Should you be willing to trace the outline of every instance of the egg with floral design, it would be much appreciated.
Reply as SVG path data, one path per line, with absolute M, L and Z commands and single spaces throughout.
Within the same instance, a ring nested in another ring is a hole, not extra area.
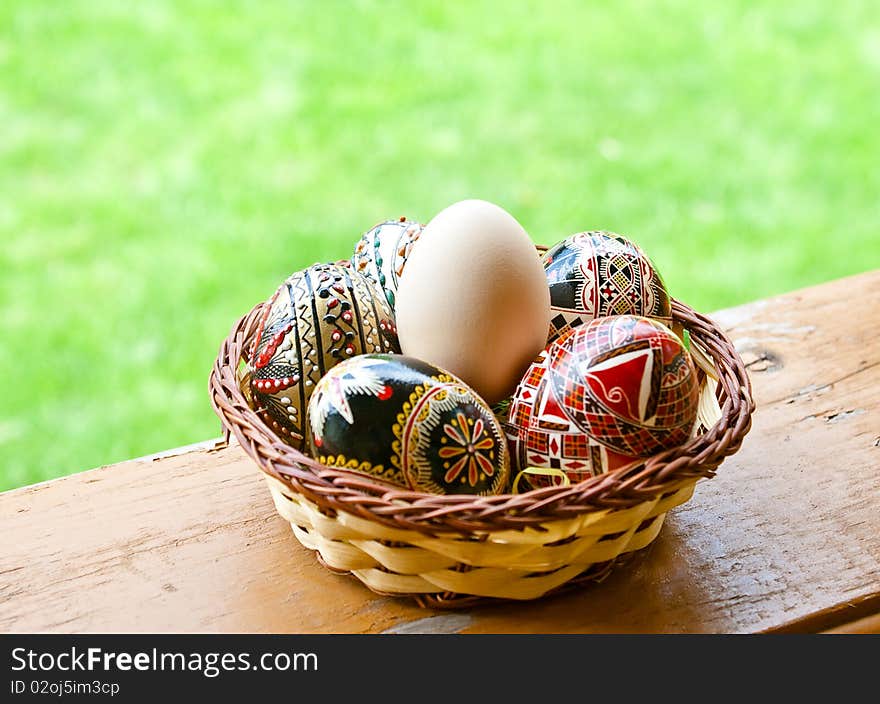
M 507 488 L 509 465 L 506 443 L 500 423 L 486 403 L 471 388 L 450 373 L 417 359 L 400 355 L 368 354 L 347 360 L 332 368 L 318 383 L 309 403 L 309 442 L 312 456 L 325 465 L 360 473 L 386 483 L 411 490 L 435 494 L 467 494 L 490 495 L 502 493 Z
M 551 297 L 551 321 L 548 342 L 552 342 L 569 330 L 597 318 L 613 315 L 630 314 L 657 318 L 667 324 L 671 324 L 671 304 L 664 282 L 648 257 L 637 245 L 622 235 L 604 231 L 588 231 L 572 235 L 548 250 L 542 257 Z
M 419 237 L 424 227 L 420 224 L 402 217 L 396 220 L 390 220 L 379 223 L 365 233 L 356 244 L 351 263 L 355 270 L 367 277 L 379 290 L 393 310 L 395 306 L 399 279 L 412 249 Z
M 623 315 L 597 319 L 568 332 L 549 346 L 543 355 L 532 365 L 519 386 L 510 407 L 507 430 L 516 471 L 536 467 L 560 470 L 546 475 L 526 473 L 528 484 L 542 486 L 565 473 L 572 484 L 684 443 L 689 437 L 696 423 L 699 395 L 696 368 L 679 338 L 663 324 L 647 317 Z
M 393 315 L 388 304 L 367 278 L 346 266 L 335 264 L 316 264 L 289 277 L 265 305 L 257 325 L 244 375 L 250 404 L 262 419 L 286 442 L 299 449 L 306 447 L 308 403 L 320 379 L 337 364 L 362 353 L 399 352 Z

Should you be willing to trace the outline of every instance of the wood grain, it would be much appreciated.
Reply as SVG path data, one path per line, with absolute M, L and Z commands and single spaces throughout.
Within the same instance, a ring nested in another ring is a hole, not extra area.
M 352 578 L 330 574 L 292 536 L 288 526 L 275 512 L 261 475 L 237 447 L 130 461 L 0 495 L 0 529 L 5 540 L 0 562 L 0 632 L 734 632 L 827 629 L 880 612 L 880 271 L 716 313 L 750 365 L 758 406 L 753 429 L 740 452 L 724 464 L 715 479 L 701 482 L 692 501 L 673 512 L 656 542 L 596 586 L 538 602 L 497 604 L 461 612 L 429 612 L 404 601 L 373 595 Z

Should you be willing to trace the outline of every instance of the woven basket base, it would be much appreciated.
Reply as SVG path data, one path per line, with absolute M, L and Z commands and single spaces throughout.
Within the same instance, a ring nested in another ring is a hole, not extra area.
M 351 573 L 372 590 L 384 594 L 417 596 L 447 594 L 517 600 L 536 599 L 591 570 L 601 570 L 621 555 L 644 548 L 658 535 L 667 511 L 691 498 L 697 478 L 685 480 L 659 497 L 622 509 L 587 512 L 570 519 L 550 521 L 539 528 L 494 531 L 467 538 L 457 534 L 436 535 L 390 527 L 343 512 L 328 516 L 316 504 L 269 475 L 265 476 L 279 514 L 290 523 L 300 544 L 317 552 L 322 563 L 335 572 Z

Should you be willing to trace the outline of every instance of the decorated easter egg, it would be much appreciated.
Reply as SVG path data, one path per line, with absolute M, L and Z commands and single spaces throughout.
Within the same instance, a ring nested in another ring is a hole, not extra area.
M 550 317 L 550 297 L 545 276 L 537 250 L 522 226 L 505 210 L 486 201 L 468 200 L 450 206 L 434 217 L 424 229 L 410 256 L 399 282 L 396 310 L 397 325 L 404 354 L 425 360 L 460 377 L 492 405 L 510 395 L 530 363 L 545 345 Z
M 252 406 L 262 419 L 288 443 L 301 450 L 305 445 L 308 403 L 318 381 L 339 362 L 363 353 L 398 351 L 393 315 L 387 302 L 364 276 L 348 267 L 335 264 L 317 264 L 292 275 L 281 285 L 263 309 L 245 372 Z
M 510 411 L 508 435 L 517 469 L 548 467 L 563 470 L 573 483 L 686 442 L 696 421 L 699 395 L 697 377 L 693 362 L 677 336 L 660 322 L 646 317 L 625 315 L 601 318 L 569 331 L 547 348 L 546 354 L 533 364 L 517 389 Z M 526 475 L 532 486 L 547 484 L 547 477 Z
M 318 383 L 309 405 L 310 432 L 309 441 L 312 455 L 323 464 L 364 474 L 387 483 L 417 491 L 439 494 L 498 494 L 506 490 L 509 470 L 507 448 L 500 424 L 487 404 L 466 384 L 451 374 L 425 362 L 405 356 L 368 354 L 352 358 L 332 368 Z
M 511 472 L 520 479 L 517 483 L 518 490 L 561 485 L 563 475 L 573 484 L 625 465 L 637 459 L 619 453 L 589 437 L 564 412 L 555 398 L 547 377 L 547 351 L 545 350 L 526 372 L 512 399 L 505 429 L 511 457 Z
M 569 330 L 593 319 L 612 315 L 629 314 L 655 317 L 667 323 L 671 322 L 670 299 L 663 280 L 649 259 L 639 247 L 621 235 L 603 231 L 589 231 L 570 236 L 547 251 L 542 258 L 551 297 L 550 343 Z
M 402 217 L 397 220 L 391 220 L 379 223 L 363 235 L 356 245 L 351 261 L 353 267 L 372 281 L 379 289 L 393 310 L 395 306 L 399 279 L 413 246 L 420 236 L 423 226 Z

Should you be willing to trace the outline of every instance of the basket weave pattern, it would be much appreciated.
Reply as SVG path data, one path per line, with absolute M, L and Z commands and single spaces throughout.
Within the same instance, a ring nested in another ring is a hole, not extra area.
M 480 597 L 530 599 L 601 576 L 619 555 L 643 548 L 657 536 L 667 511 L 689 499 L 699 478 L 712 476 L 724 458 L 738 450 L 750 426 L 754 405 L 747 373 L 731 342 L 710 319 L 673 300 L 673 323 L 688 330 L 701 379 L 701 425 L 686 444 L 578 484 L 496 496 L 434 495 L 387 487 L 357 474 L 326 467 L 281 441 L 248 405 L 240 384 L 239 369 L 255 332 L 262 304 L 238 321 L 220 348 L 209 381 L 212 406 L 222 421 L 227 439 L 232 434 L 264 473 L 279 514 L 291 523 L 296 538 L 333 571 L 351 573 L 376 592 L 412 596 L 423 606 L 464 606 Z

